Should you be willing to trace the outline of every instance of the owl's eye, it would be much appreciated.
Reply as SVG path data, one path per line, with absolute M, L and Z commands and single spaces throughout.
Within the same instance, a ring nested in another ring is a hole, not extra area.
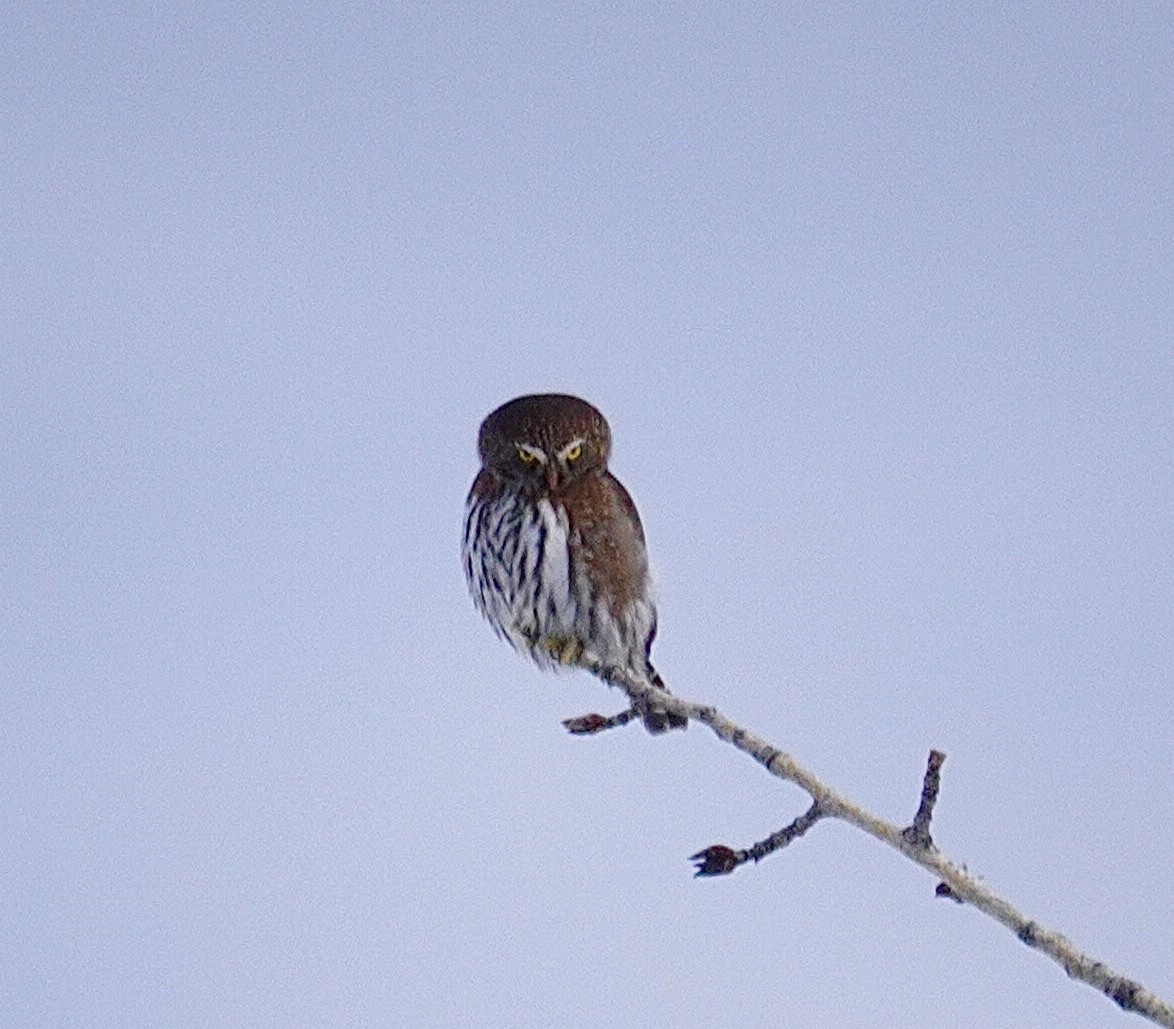
M 531 448 L 523 444 L 519 444 L 515 447 L 519 458 L 524 465 L 528 465 L 536 463 L 539 459 L 539 455 Z
M 581 442 L 576 442 L 565 450 L 564 457 L 567 462 L 573 462 L 579 459 L 582 454 L 582 446 Z

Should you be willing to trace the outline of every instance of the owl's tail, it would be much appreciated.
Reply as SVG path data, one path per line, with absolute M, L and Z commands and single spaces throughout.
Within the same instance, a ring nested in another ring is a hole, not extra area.
M 685 729 L 688 724 L 688 719 L 678 714 L 673 713 L 651 704 L 648 709 L 642 712 L 643 723 L 650 734 L 659 735 L 671 729 Z M 657 671 L 649 664 L 649 677 L 652 685 L 666 692 L 671 692 Z

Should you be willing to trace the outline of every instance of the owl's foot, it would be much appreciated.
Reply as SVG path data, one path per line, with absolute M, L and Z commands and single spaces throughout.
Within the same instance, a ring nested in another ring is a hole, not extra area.
M 672 729 L 685 729 L 688 724 L 688 718 L 657 708 L 649 708 L 640 712 L 646 729 L 650 734 L 658 735 Z
M 569 733 L 577 735 L 592 735 L 609 729 L 621 727 L 626 724 L 640 713 L 634 708 L 630 708 L 613 716 L 607 717 L 594 713 L 564 720 L 562 723 Z

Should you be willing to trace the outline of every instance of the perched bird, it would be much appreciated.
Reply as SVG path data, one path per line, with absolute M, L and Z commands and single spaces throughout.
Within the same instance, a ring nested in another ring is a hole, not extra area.
M 607 469 L 612 439 L 607 421 L 593 405 L 570 395 L 542 394 L 518 397 L 493 411 L 481 424 L 478 446 L 482 466 L 467 497 L 462 552 L 465 575 L 475 604 L 500 636 L 548 670 L 566 665 L 585 668 L 609 683 L 665 686 L 649 659 L 657 618 L 642 526 L 635 505 L 621 483 Z M 588 732 L 626 721 L 637 713 L 651 734 L 685 726 L 688 719 L 648 704 L 608 720 L 594 715 L 566 722 L 571 731 Z

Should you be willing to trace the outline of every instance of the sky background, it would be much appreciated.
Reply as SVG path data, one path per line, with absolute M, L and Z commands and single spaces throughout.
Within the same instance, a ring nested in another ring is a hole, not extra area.
M 792 848 L 726 879 L 693 880 L 687 856 L 713 842 L 747 845 L 791 820 L 808 800 L 699 727 L 656 740 L 635 728 L 591 740 L 566 737 L 560 718 L 623 704 L 587 674 L 545 675 L 498 642 L 465 596 L 458 542 L 480 420 L 503 400 L 531 391 L 576 392 L 600 406 L 614 427 L 614 468 L 640 505 L 661 590 L 657 664 L 677 693 L 716 705 L 885 818 L 910 820 L 930 747 L 948 752 L 934 834 L 941 847 L 1035 917 L 1170 1000 L 1174 993 L 1174 24 L 1168 4 L 617 4 L 12 3 L 0 15 L 3 130 L 0 568 L 3 584 L 0 749 L 0 1022 L 15 1028 L 756 1026 L 1099 1027 L 1142 1024 L 972 910 L 933 898 L 934 879 L 858 832 L 826 822 Z

